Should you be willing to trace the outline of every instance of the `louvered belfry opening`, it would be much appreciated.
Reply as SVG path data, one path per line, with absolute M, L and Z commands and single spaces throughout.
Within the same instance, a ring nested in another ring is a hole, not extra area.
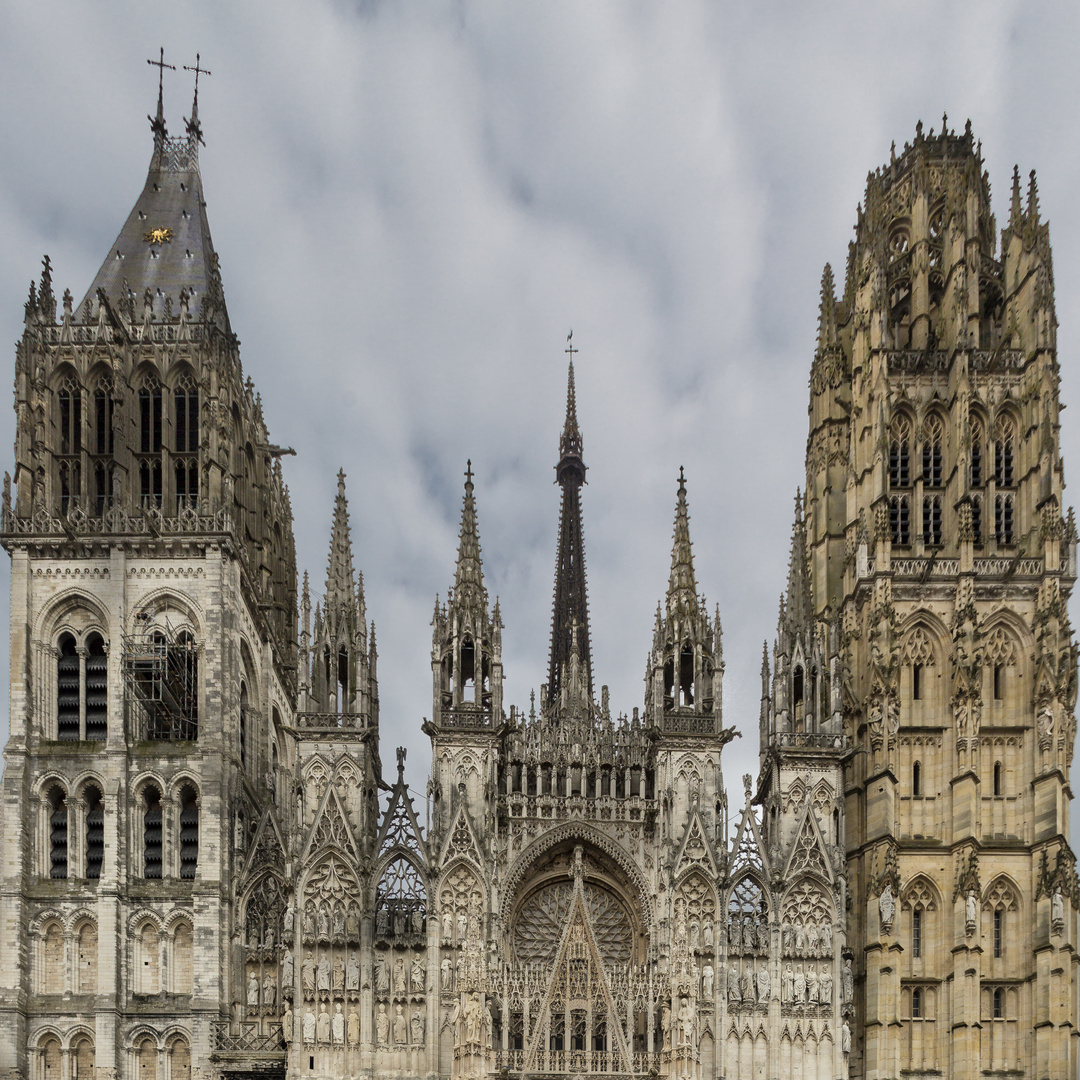
M 89 879 L 100 879 L 104 855 L 104 809 L 100 789 L 90 785 L 85 791 L 84 800 L 86 805 L 85 832 L 86 853 L 85 858 L 85 876 Z
M 50 809 L 50 877 L 56 879 L 68 878 L 68 810 L 65 792 L 58 786 L 51 788 L 48 798 Z
M 144 877 L 148 879 L 161 879 L 163 871 L 162 863 L 163 817 L 160 792 L 154 786 L 148 786 L 144 792 L 144 812 L 143 816 L 144 832 Z
M 64 634 L 59 640 L 59 655 L 57 663 L 57 738 L 62 741 L 78 741 L 80 736 L 80 666 L 75 639 L 71 634 Z
M 199 843 L 199 816 L 197 795 L 193 787 L 187 786 L 181 791 L 180 830 L 180 878 L 185 879 L 194 879 L 197 867 Z

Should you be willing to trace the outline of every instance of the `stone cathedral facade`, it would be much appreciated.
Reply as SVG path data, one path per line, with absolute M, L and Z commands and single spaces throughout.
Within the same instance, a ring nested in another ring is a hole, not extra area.
M 1069 774 L 1075 733 L 1076 650 L 1065 606 L 1076 574 L 1076 527 L 1063 513 L 1052 264 L 1033 179 L 1025 204 L 1016 181 L 999 253 L 986 175 L 970 132 L 922 135 L 869 180 L 840 297 L 826 268 L 811 390 L 806 492 L 796 500 L 789 574 L 774 646 L 763 655 L 759 774 L 729 796 L 722 782 L 722 749 L 751 718 L 724 717 L 721 613 L 707 610 L 694 572 L 686 480 L 679 474 L 668 587 L 657 608 L 642 703 L 618 715 L 592 663 L 582 523 L 586 467 L 571 364 L 557 467 L 561 499 L 548 679 L 527 710 L 504 701 L 501 611 L 485 589 L 473 471 L 466 472 L 457 557 L 433 612 L 430 819 L 421 823 L 403 769 L 381 753 L 377 647 L 351 545 L 344 475 L 339 476 L 323 598 L 313 609 L 307 575 L 298 582 L 281 448 L 272 442 L 228 317 L 199 174 L 198 98 L 179 138 L 166 131 L 160 88 L 147 183 L 84 299 L 55 298 L 48 259 L 30 294 L 14 369 L 18 427 L 13 475 L 4 484 L 0 537 L 12 560 L 10 739 L 5 753 L 0 828 L 0 1077 L 42 1080 L 238 1080 L 251 1077 L 656 1077 L 742 1080 L 997 1076 L 1075 1078 L 1078 1064 L 1077 877 L 1068 839 Z

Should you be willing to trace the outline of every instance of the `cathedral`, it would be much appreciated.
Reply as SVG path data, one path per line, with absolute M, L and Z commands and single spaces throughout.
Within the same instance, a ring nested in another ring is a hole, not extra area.
M 1079 886 L 1068 835 L 1078 656 L 1066 608 L 1077 573 L 1077 526 L 1064 508 L 1052 257 L 1033 174 L 1025 195 L 1015 173 L 1006 227 L 998 234 L 980 147 L 968 129 L 922 132 L 868 178 L 840 290 L 826 265 L 810 376 L 805 488 L 795 500 L 788 575 L 774 642 L 762 655 L 758 775 L 724 790 L 723 748 L 752 718 L 724 716 L 721 611 L 706 609 L 694 570 L 687 480 L 678 477 L 668 590 L 658 603 L 641 705 L 619 716 L 593 668 L 582 523 L 586 459 L 571 362 L 555 472 L 561 492 L 548 673 L 528 708 L 504 700 L 501 611 L 485 588 L 480 539 L 482 495 L 466 471 L 457 555 L 432 618 L 429 819 L 422 822 L 404 776 L 404 751 L 381 747 L 377 646 L 352 548 L 344 473 L 339 475 L 322 602 L 298 574 L 283 466 L 231 327 L 201 187 L 198 90 L 182 135 L 166 130 L 160 84 L 147 181 L 83 299 L 55 295 L 49 258 L 30 291 L 15 359 L 16 446 L 0 509 L 0 539 L 11 560 L 11 689 L 0 826 L 0 1079 L 42 1080 L 247 1080 L 253 1078 L 812 1080 L 999 1077 L 1074 1080 L 1080 1070 Z

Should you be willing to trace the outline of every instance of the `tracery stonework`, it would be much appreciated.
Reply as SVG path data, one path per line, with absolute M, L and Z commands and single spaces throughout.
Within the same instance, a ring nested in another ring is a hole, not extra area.
M 436 1078 L 625 1077 L 683 1080 L 1007 1075 L 1064 1080 L 1078 1075 L 1077 880 L 1065 816 L 1075 731 L 1076 652 L 1066 609 L 1077 566 L 1075 524 L 1063 513 L 1053 289 L 1048 236 L 1032 183 L 1025 208 L 1017 183 L 998 253 L 980 153 L 969 132 L 922 135 L 868 181 L 841 300 L 827 267 L 812 371 L 806 494 L 797 497 L 788 576 L 773 648 L 763 654 L 758 776 L 725 791 L 722 628 L 698 592 L 685 475 L 678 475 L 669 579 L 654 622 L 643 701 L 621 714 L 593 666 L 584 546 L 585 450 L 571 360 L 556 472 L 561 497 L 547 680 L 525 709 L 503 700 L 502 613 L 485 588 L 472 466 L 467 465 L 454 582 L 434 608 L 430 779 L 421 804 L 381 744 L 376 638 L 353 557 L 344 472 L 338 475 L 325 580 L 298 579 L 285 474 L 251 380 L 244 380 L 204 209 L 197 98 L 182 137 L 169 137 L 160 95 L 147 186 L 81 303 L 55 297 L 49 260 L 25 305 L 25 333 L 17 348 L 15 480 L 4 478 L 0 536 L 12 559 L 12 733 L 3 778 L 4 914 L 20 939 L 0 951 L 0 1080 L 228 1080 L 239 1076 Z

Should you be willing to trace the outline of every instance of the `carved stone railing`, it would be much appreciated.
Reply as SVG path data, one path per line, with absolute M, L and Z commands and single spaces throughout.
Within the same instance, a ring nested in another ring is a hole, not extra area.
M 677 710 L 663 713 L 663 730 L 668 733 L 681 734 L 695 734 L 710 735 L 715 733 L 716 727 L 716 718 L 711 714 L 701 714 L 694 712 Z
M 455 707 L 446 708 L 441 711 L 439 725 L 444 728 L 471 730 L 490 730 L 495 726 L 493 713 L 491 709 L 486 709 L 473 705 L 463 705 Z
M 174 318 L 173 322 L 162 322 L 157 314 L 158 320 L 147 325 L 133 323 L 126 325 L 122 333 L 107 323 L 101 325 L 96 322 L 73 323 L 67 330 L 68 340 L 77 345 L 92 345 L 99 342 L 110 343 L 126 341 L 151 342 L 158 344 L 169 344 L 179 342 L 182 332 L 184 340 L 193 343 L 201 342 L 205 335 L 205 327 L 195 320 L 186 322 L 181 329 L 179 318 Z M 64 341 L 65 326 L 60 325 L 42 327 L 43 340 L 46 344 L 59 345 Z
M 643 798 L 638 795 L 622 798 L 612 796 L 546 795 L 533 796 L 515 793 L 499 795 L 499 809 L 510 818 L 530 818 L 553 819 L 579 818 L 598 820 L 642 821 L 647 811 L 655 808 L 655 800 Z
M 948 350 L 892 350 L 887 353 L 889 374 L 946 373 L 956 352 Z M 1015 349 L 997 350 L 972 350 L 968 352 L 971 369 L 975 371 L 1021 371 L 1025 362 L 1025 352 Z
M 985 576 L 1001 577 L 1005 576 L 1034 577 L 1042 575 L 1043 569 L 1043 560 L 1038 558 L 1024 558 L 1018 559 L 1006 556 L 974 559 L 975 570 L 978 575 Z
M 848 739 L 846 735 L 840 733 L 818 732 L 778 732 L 775 736 L 778 745 L 787 748 L 827 750 L 845 750 L 848 746 Z
M 91 515 L 79 506 L 62 516 L 42 509 L 30 517 L 23 517 L 6 508 L 0 515 L 0 533 L 6 537 L 27 536 L 52 536 L 73 538 L 120 535 L 153 537 L 167 535 L 219 534 L 233 531 L 231 511 L 225 507 L 215 508 L 200 500 L 200 505 L 183 509 L 175 515 L 167 515 L 157 508 L 113 506 L 100 515 Z
M 296 716 L 296 726 L 300 728 L 322 731 L 365 730 L 367 726 L 362 716 L 354 713 L 319 712 L 302 712 Z
M 257 1021 L 249 1021 L 234 1023 L 228 1020 L 211 1021 L 211 1047 L 215 1052 L 232 1053 L 283 1054 L 285 1049 L 281 1024 L 276 1022 L 261 1023 Z
M 588 1074 L 621 1077 L 645 1076 L 658 1069 L 662 1057 L 659 1053 L 638 1052 L 631 1055 L 631 1072 L 626 1072 L 621 1054 L 611 1051 L 579 1050 L 541 1050 L 537 1052 L 532 1072 L 553 1075 L 571 1075 Z M 525 1068 L 526 1050 L 497 1050 L 495 1056 L 497 1070 L 506 1070 L 511 1073 L 521 1073 Z
M 945 577 L 956 576 L 960 569 L 960 563 L 958 558 L 948 558 L 931 560 L 930 558 L 901 558 L 891 560 L 891 567 L 894 577 L 907 578 L 921 578 L 929 574 L 930 577 Z

